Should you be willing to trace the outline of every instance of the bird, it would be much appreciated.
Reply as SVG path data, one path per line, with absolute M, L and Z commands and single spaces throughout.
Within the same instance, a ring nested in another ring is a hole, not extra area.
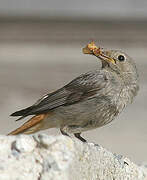
M 101 61 L 102 66 L 91 71 L 82 74 L 61 88 L 51 93 L 46 94 L 33 105 L 24 109 L 17 111 L 11 114 L 11 116 L 21 116 L 18 120 L 28 117 L 26 116 L 35 115 L 26 122 L 21 126 L 15 130 L 9 133 L 8 135 L 27 134 L 31 134 L 39 131 L 51 128 L 59 128 L 62 134 L 68 136 L 72 134 L 77 138 L 83 142 L 87 142 L 88 141 L 81 136 L 82 132 L 94 129 L 105 125 L 109 123 L 115 119 L 123 110 L 126 106 L 132 102 L 137 93 L 139 89 L 138 74 L 137 69 L 135 63 L 132 58 L 125 53 L 120 50 L 105 50 L 102 48 L 95 45 L 94 41 L 92 41 L 82 49 L 84 54 L 90 55 L 94 56 Z

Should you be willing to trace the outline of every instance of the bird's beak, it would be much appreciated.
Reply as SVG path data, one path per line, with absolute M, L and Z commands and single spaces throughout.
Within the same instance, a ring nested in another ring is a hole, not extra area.
M 104 61 L 108 63 L 108 64 L 111 63 L 115 64 L 115 60 L 114 59 L 110 57 L 110 52 L 108 51 L 104 51 L 99 47 L 97 47 L 93 41 L 92 42 L 88 44 L 84 49 L 83 47 L 83 53 L 86 54 L 94 55 Z
M 116 64 L 116 61 L 112 58 L 110 56 L 110 52 L 108 51 L 103 51 L 105 52 L 101 52 L 99 55 L 93 54 L 98 57 L 102 60 L 108 63 L 109 65 L 109 63 Z

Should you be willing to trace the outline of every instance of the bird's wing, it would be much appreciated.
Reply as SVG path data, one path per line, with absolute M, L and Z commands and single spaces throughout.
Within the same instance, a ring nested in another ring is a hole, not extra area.
M 62 88 L 52 93 L 46 95 L 35 103 L 34 105 L 28 108 L 16 112 L 11 115 L 14 116 L 23 116 L 25 117 L 29 115 L 45 113 L 58 107 L 64 105 L 64 106 L 76 103 L 83 100 L 91 98 L 98 94 L 101 89 L 105 88 L 106 84 L 107 84 L 108 80 L 103 72 L 104 71 L 94 71 L 96 72 L 91 72 L 84 74 L 75 79 L 68 84 Z

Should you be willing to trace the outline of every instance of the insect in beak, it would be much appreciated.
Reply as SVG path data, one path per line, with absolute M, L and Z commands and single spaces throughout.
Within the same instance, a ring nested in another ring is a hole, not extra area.
M 104 53 L 103 49 L 99 47 L 96 46 L 93 40 L 92 42 L 88 44 L 84 49 L 83 47 L 83 53 L 86 54 L 94 55 L 102 60 L 106 61 L 107 63 L 111 63 L 116 64 L 114 59 L 110 57 L 107 55 L 105 55 L 110 53 Z

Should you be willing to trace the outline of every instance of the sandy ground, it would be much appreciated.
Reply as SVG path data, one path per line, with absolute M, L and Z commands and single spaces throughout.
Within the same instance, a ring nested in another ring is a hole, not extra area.
M 82 54 L 81 49 L 89 40 L 94 39 L 96 43 L 108 49 L 120 49 L 126 52 L 135 59 L 140 75 L 140 90 L 138 95 L 134 102 L 114 121 L 110 124 L 104 127 L 91 131 L 83 133 L 83 136 L 90 141 L 100 144 L 113 152 L 125 155 L 133 160 L 131 161 L 140 162 L 147 161 L 146 151 L 147 153 L 147 47 L 147 23 L 134 23 L 94 22 L 41 22 L 23 22 L 1 22 L 0 25 L 0 104 L 0 111 L 1 115 L 0 120 L 1 125 L 0 130 L 1 134 L 5 134 L 14 129 L 24 122 L 20 121 L 15 123 L 15 118 L 9 117 L 9 114 L 15 111 L 30 105 L 43 95 L 56 89 L 64 85 L 71 80 L 82 73 L 100 67 L 100 62 L 92 56 L 87 56 Z M 48 134 L 59 134 L 59 130 L 52 129 L 45 132 Z

